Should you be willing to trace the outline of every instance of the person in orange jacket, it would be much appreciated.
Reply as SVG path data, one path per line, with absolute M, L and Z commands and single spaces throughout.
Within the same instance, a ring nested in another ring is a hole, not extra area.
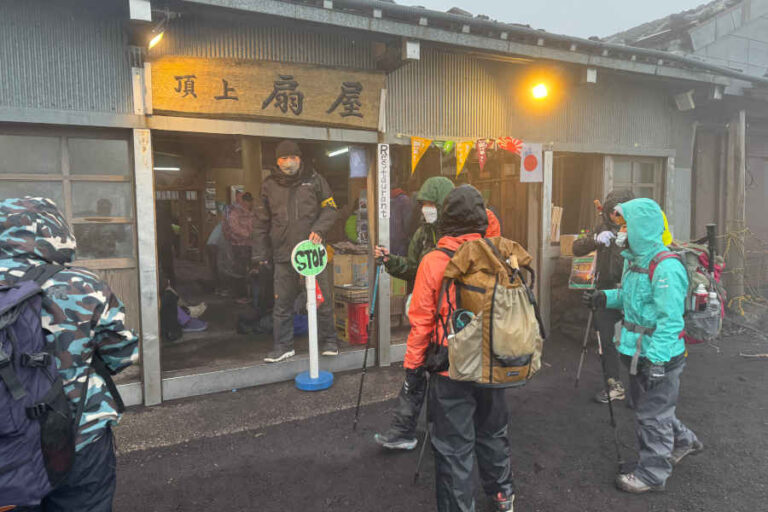
M 390 427 L 386 432 L 374 434 L 374 439 L 382 447 L 392 450 L 413 450 L 417 445 L 416 427 L 425 397 L 426 389 L 426 376 L 423 369 L 406 370 L 406 377 L 398 397 L 398 402 L 392 418 Z M 434 251 L 438 236 L 435 228 L 431 226 L 420 231 L 424 236 L 417 234 L 410 243 L 409 258 L 399 257 L 396 261 L 390 260 L 389 250 L 378 245 L 375 249 L 375 256 L 383 259 L 388 272 L 392 275 L 401 279 L 407 279 L 416 274 L 419 263 L 429 251 Z M 443 198 L 453 190 L 453 185 L 446 177 L 429 178 L 422 190 L 425 197 L 439 197 L 439 203 L 430 202 L 431 207 L 442 206 Z M 487 237 L 501 236 L 500 222 L 490 209 L 486 209 L 488 220 Z M 439 213 L 433 221 L 439 223 Z
M 428 424 L 435 460 L 437 511 L 442 512 L 475 511 L 473 476 L 474 457 L 476 453 L 483 489 L 492 498 L 497 511 L 509 511 L 513 509 L 514 494 L 508 434 L 508 411 L 503 389 L 482 387 L 472 382 L 454 381 L 444 372 L 431 375 L 427 398 Z M 469 185 L 462 185 L 451 192 L 444 201 L 439 221 L 437 250 L 428 253 L 423 259 L 418 269 L 409 314 L 412 327 L 408 338 L 404 365 L 406 369 L 417 370 L 427 366 L 427 353 L 431 341 L 444 339 L 436 322 L 439 295 L 446 267 L 453 254 L 463 243 L 483 237 L 488 231 L 488 217 L 480 191 Z M 448 316 L 448 305 L 445 297 L 441 302 L 440 315 Z M 455 290 L 449 289 L 450 300 L 455 304 Z

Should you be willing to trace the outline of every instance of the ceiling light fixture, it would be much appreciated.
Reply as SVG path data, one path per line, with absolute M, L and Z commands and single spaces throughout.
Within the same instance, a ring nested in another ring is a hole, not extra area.
M 329 158 L 344 154 L 349 152 L 349 147 L 345 147 L 326 153 Z

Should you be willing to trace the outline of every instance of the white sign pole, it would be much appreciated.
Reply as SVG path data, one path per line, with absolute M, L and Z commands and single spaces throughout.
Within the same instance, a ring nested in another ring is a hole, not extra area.
M 320 274 L 327 267 L 327 252 L 323 245 L 306 240 L 296 245 L 291 253 L 291 262 L 294 269 L 305 278 L 307 298 L 307 311 L 309 346 L 309 372 L 305 371 L 296 376 L 295 381 L 297 388 L 306 391 L 317 391 L 329 388 L 333 383 L 333 373 L 326 371 L 319 371 L 319 364 L 317 308 L 317 288 L 316 275 Z M 330 293 L 330 290 L 325 290 L 325 293 Z
M 390 173 L 391 161 L 390 146 L 386 144 L 378 144 L 377 151 L 378 235 L 378 245 L 391 248 L 389 228 L 391 213 L 391 192 Z M 380 366 L 389 366 L 391 362 L 390 297 L 390 276 L 385 272 L 380 272 L 378 295 L 375 305 L 378 309 L 378 332 L 377 355 Z
M 319 361 L 317 327 L 317 311 L 316 288 L 316 279 L 314 275 L 305 277 L 306 284 L 307 300 L 308 325 L 309 347 L 310 379 L 316 379 L 319 377 Z

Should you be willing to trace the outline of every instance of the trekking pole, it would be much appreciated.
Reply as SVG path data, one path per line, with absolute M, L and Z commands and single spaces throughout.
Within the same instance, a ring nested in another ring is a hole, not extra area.
M 598 352 L 601 363 L 603 380 L 606 394 L 610 417 L 610 422 L 613 429 L 614 441 L 617 457 L 617 463 L 620 469 L 623 463 L 620 450 L 618 435 L 617 424 L 615 418 L 614 411 L 610 394 L 610 386 L 607 377 L 605 355 L 603 350 L 601 338 L 599 330 L 596 330 L 597 341 L 598 345 Z
M 575 387 L 578 387 L 581 373 L 583 365 L 587 351 L 587 346 L 589 338 L 589 335 L 592 324 L 594 314 L 594 310 L 590 309 L 588 320 L 584 337 L 583 344 L 578 367 L 575 382 Z
M 359 413 L 365 377 L 367 372 L 367 358 L 375 312 L 375 308 L 378 289 L 379 279 L 382 263 L 383 262 L 377 259 L 376 265 L 374 285 L 369 314 L 369 320 L 367 328 L 367 336 L 364 354 L 361 377 L 353 426 L 353 430 L 356 430 L 359 418 Z
M 710 275 L 714 278 L 715 263 L 716 247 L 716 224 L 708 224 L 706 225 L 708 244 L 709 256 L 708 267 L 708 271 Z
M 428 415 L 428 410 L 429 390 L 431 382 L 431 377 L 428 377 L 426 389 L 425 394 L 425 408 L 426 410 L 425 415 L 427 419 L 425 433 L 417 463 L 416 470 L 414 474 L 413 484 L 416 484 L 419 478 L 420 474 L 420 470 L 423 459 L 425 452 L 430 436 L 429 430 Z

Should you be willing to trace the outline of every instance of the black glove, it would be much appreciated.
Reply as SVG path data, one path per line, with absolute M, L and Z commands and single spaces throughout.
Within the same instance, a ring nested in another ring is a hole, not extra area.
M 415 391 L 420 389 L 424 386 L 426 378 L 425 373 L 425 369 L 422 367 L 415 369 L 406 369 L 406 376 L 404 385 L 406 394 L 409 394 Z
M 607 297 L 603 291 L 595 290 L 588 290 L 583 293 L 582 298 L 582 303 L 587 307 L 591 309 L 605 309 L 607 302 Z

